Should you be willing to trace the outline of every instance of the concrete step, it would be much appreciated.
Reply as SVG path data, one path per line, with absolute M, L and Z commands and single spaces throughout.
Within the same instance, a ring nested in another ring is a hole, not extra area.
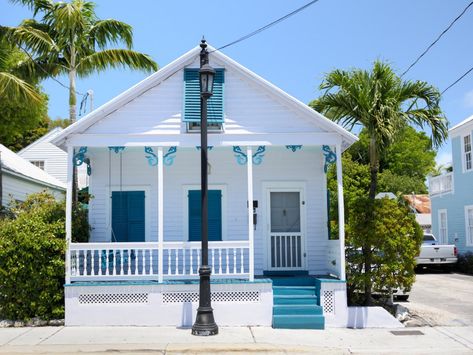
M 315 279 L 312 277 L 272 277 L 273 286 L 315 286 Z
M 305 295 L 309 296 L 317 294 L 316 293 L 315 286 L 273 286 L 273 295 Z
M 323 315 L 323 308 L 315 304 L 297 305 L 289 304 L 291 305 L 273 305 L 273 316 L 278 315 Z
M 316 295 L 308 295 L 304 296 L 298 295 L 300 296 L 288 295 L 275 295 L 273 298 L 273 304 L 276 305 L 317 305 L 317 301 L 318 299 Z
M 294 329 L 324 329 L 325 323 L 324 316 L 320 315 L 273 315 L 273 328 Z

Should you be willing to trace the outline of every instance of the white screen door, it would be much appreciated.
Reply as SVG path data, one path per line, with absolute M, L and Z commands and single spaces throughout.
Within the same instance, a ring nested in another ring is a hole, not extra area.
M 302 204 L 300 191 L 270 191 L 269 196 L 269 212 L 270 216 L 269 235 L 269 268 L 273 270 L 295 270 L 304 268 L 304 244 L 302 231 L 301 208 Z

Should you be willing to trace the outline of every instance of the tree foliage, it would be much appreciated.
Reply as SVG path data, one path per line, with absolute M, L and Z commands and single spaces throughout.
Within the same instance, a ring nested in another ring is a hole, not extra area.
M 46 319 L 63 317 L 63 293 L 64 273 L 65 231 L 64 219 L 65 215 L 63 202 L 57 202 L 52 196 L 45 193 L 32 195 L 23 203 L 19 204 L 13 208 L 14 219 L 4 219 L 0 221 L 0 313 L 3 318 L 18 320 L 25 320 L 35 317 Z
M 365 197 L 351 201 L 349 208 L 357 211 L 349 215 L 346 227 L 347 259 L 347 284 L 352 300 L 356 295 L 355 290 L 363 290 L 367 284 L 371 285 L 376 292 L 387 293 L 393 289 L 410 290 L 415 278 L 415 257 L 419 252 L 423 237 L 422 230 L 407 207 L 400 204 L 395 200 L 385 198 L 372 201 Z M 367 271 L 364 266 L 369 261 L 371 266 Z M 362 250 L 371 250 L 371 254 L 363 253 Z M 365 260 L 368 254 L 369 260 Z M 375 218 L 371 218 L 373 214 Z

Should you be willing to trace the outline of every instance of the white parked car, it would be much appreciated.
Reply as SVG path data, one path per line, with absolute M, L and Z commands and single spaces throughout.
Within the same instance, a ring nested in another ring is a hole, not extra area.
M 418 266 L 445 265 L 454 265 L 457 261 L 457 249 L 455 245 L 439 244 L 437 240 L 433 234 L 428 234 L 424 234 L 424 239 L 420 250 L 420 254 L 416 257 L 416 261 Z

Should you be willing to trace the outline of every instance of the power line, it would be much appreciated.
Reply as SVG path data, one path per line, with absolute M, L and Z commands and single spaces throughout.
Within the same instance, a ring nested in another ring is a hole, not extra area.
M 320 0 L 312 0 L 310 2 L 295 10 L 260 28 L 242 37 L 216 49 L 210 53 L 221 50 L 243 41 L 269 28 L 304 10 L 319 1 Z
M 473 67 L 472 67 L 468 70 L 462 75 L 451 84 L 442 91 L 441 94 L 442 95 L 448 90 L 459 82 L 471 72 L 473 71 Z
M 472 0 L 463 10 L 449 25 L 446 29 L 441 32 L 439 36 L 435 39 L 435 41 L 430 44 L 422 53 L 401 75 L 402 78 L 412 67 L 416 65 L 423 56 L 440 40 L 443 35 L 447 33 L 450 29 L 466 12 L 473 4 Z

